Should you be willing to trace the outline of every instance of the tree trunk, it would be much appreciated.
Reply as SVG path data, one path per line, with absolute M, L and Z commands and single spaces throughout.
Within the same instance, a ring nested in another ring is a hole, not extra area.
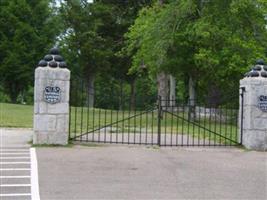
M 165 106 L 169 105 L 167 104 L 169 91 L 169 86 L 168 82 L 169 80 L 169 76 L 164 72 L 160 72 L 157 76 L 157 80 L 158 96 L 162 97 L 161 98 L 161 105 L 165 108 L 166 108 Z
M 11 103 L 15 104 L 17 99 L 17 94 L 16 94 L 12 92 L 10 95 L 10 97 Z
M 11 83 L 10 90 L 10 96 L 9 94 L 11 102 L 12 103 L 17 103 L 17 98 L 19 93 L 19 89 L 16 83 Z
M 135 109 L 135 101 L 136 93 L 135 82 L 136 82 L 134 78 L 130 83 L 131 90 L 130 93 L 130 109 L 133 110 Z
M 196 95 L 195 86 L 196 86 L 195 82 L 192 77 L 191 75 L 189 78 L 189 98 L 188 102 L 189 108 L 189 120 L 195 120 L 196 115 L 195 114 L 196 99 Z
M 94 83 L 95 79 L 95 75 L 93 74 L 92 74 L 88 76 L 88 91 L 89 95 L 86 96 L 88 96 L 87 103 L 90 108 L 93 107 L 94 107 L 95 90 Z
M 170 102 L 169 101 L 170 105 L 169 103 L 170 106 L 175 106 L 176 94 L 176 81 L 174 76 L 170 75 L 169 77 L 170 83 L 170 92 L 169 96 Z

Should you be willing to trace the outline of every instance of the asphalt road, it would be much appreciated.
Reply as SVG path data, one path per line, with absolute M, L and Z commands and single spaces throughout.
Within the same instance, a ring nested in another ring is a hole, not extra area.
M 39 167 L 40 193 L 42 199 L 151 199 L 257 199 L 267 199 L 267 154 L 262 152 L 247 151 L 231 148 L 226 149 L 220 148 L 164 148 L 158 149 L 141 146 L 125 146 L 107 145 L 109 146 L 89 147 L 78 146 L 70 148 L 39 148 L 37 152 Z
M 219 148 L 209 147 L 179 148 L 175 147 L 171 148 L 155 148 L 142 146 L 118 145 L 80 146 L 76 145 L 73 147 L 41 147 L 36 149 L 38 165 L 40 194 L 41 200 L 56 200 L 60 199 L 68 200 L 99 199 L 243 199 L 267 199 L 267 152 L 262 152 L 249 151 L 233 148 Z M 1 131 L 1 145 L 2 149 L 13 146 L 27 149 L 29 146 L 26 142 L 30 140 L 32 132 L 28 130 L 19 130 L 13 129 Z M 23 192 L 27 193 L 31 192 L 13 187 L 11 193 Z M 17 179 L 15 184 L 29 184 Z M 5 199 L 29 199 L 29 196 L 21 198 L 9 198 L 5 197 Z M 20 146 L 22 140 L 24 145 Z

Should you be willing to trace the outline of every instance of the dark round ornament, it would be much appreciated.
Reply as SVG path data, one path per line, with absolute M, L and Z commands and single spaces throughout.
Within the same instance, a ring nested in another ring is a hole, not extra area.
M 50 49 L 49 53 L 53 55 L 59 55 L 59 49 L 54 47 L 55 48 Z
M 260 71 L 261 71 L 262 67 L 259 65 L 255 65 L 253 68 L 253 70 Z
M 258 77 L 259 76 L 259 72 L 255 71 L 251 71 L 253 72 L 249 72 L 249 76 L 252 77 Z
M 261 76 L 265 78 L 267 78 L 267 72 L 263 71 L 262 73 L 261 71 Z
M 45 67 L 47 66 L 47 62 L 45 60 L 41 60 L 40 62 L 39 60 L 38 66 Z
M 258 59 L 256 62 L 257 65 L 265 65 L 265 61 L 262 59 Z
M 48 62 L 53 60 L 53 56 L 51 55 L 46 55 L 44 58 L 44 60 Z
M 55 55 L 54 58 L 55 61 L 59 62 L 63 61 L 63 57 L 59 55 Z
M 60 68 L 67 68 L 67 64 L 64 62 L 60 62 L 59 65 Z
M 53 68 L 56 68 L 58 66 L 57 62 L 53 61 L 51 61 L 50 63 L 49 61 L 49 66 Z

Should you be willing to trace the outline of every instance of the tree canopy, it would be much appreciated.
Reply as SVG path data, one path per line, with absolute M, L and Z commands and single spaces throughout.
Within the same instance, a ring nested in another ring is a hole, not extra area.
M 136 90 L 145 93 L 141 86 L 146 85 L 151 95 L 156 87 L 156 77 L 164 73 L 177 79 L 177 94 L 184 97 L 188 96 L 188 85 L 194 81 L 198 96 L 202 97 L 214 94 L 225 96 L 232 92 L 237 93 L 240 78 L 258 58 L 266 59 L 267 47 L 266 17 L 267 11 L 267 2 L 263 0 L 135 0 L 120 1 L 116 0 L 96 0 L 92 3 L 86 0 L 70 0 L 66 1 L 42 0 L 37 1 L 29 0 L 1 0 L 0 6 L 0 100 L 3 99 L 2 94 L 9 96 L 9 100 L 14 102 L 18 100 L 18 96 L 23 95 L 32 88 L 34 68 L 37 63 L 50 48 L 55 45 L 59 46 L 70 67 L 73 76 L 78 76 L 90 83 L 89 92 L 94 92 L 95 80 L 104 87 L 96 86 L 101 89 L 109 86 L 112 81 L 118 84 L 125 82 L 126 88 L 134 98 Z M 144 82 L 136 83 L 137 77 Z
M 33 82 L 34 67 L 38 64 L 37 63 L 45 53 L 54 43 L 55 39 L 59 32 L 57 28 L 57 21 L 52 11 L 52 6 L 48 0 L 30 1 L 32 0 L 2 0 L 0 3 L 0 75 L 1 73 L 0 83 L 9 96 L 13 103 L 15 102 L 19 94 L 25 92 Z
M 228 90 L 238 89 L 238 82 L 249 65 L 255 62 L 255 58 L 262 58 L 266 57 L 266 21 L 264 21 L 264 15 L 266 12 L 266 1 L 243 0 L 245 1 L 233 0 L 224 1 L 218 0 L 207 1 L 199 0 L 168 0 L 163 6 L 157 2 L 151 7 L 142 9 L 130 30 L 126 35 L 128 42 L 125 50 L 133 59 L 132 66 L 130 72 L 139 71 L 141 63 L 145 63 L 151 75 L 154 76 L 161 71 L 184 76 L 192 75 L 198 82 L 198 86 L 206 91 L 210 89 L 210 85 L 216 85 L 221 88 L 228 88 Z

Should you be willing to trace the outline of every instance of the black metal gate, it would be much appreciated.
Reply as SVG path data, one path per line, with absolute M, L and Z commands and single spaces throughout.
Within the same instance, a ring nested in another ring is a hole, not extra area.
M 135 97 L 133 98 L 125 95 L 122 89 L 119 89 L 110 96 L 101 96 L 100 100 L 96 97 L 97 93 L 91 95 L 88 91 L 88 85 L 83 83 L 81 80 L 77 82 L 72 82 L 71 97 L 70 122 L 70 130 L 69 137 L 71 141 L 105 143 L 132 144 L 137 144 L 167 146 L 233 146 L 242 144 L 242 129 L 238 128 L 240 123 L 242 128 L 243 110 L 239 112 L 238 103 L 229 105 L 225 103 L 213 105 L 211 104 L 198 103 L 195 101 L 185 102 L 158 97 L 148 96 L 140 98 Z M 243 103 L 243 91 L 240 95 L 241 103 Z M 91 104 L 93 98 L 94 100 L 94 106 Z M 114 103 L 105 104 L 105 101 Z M 240 116 L 241 121 L 239 121 L 239 114 Z

